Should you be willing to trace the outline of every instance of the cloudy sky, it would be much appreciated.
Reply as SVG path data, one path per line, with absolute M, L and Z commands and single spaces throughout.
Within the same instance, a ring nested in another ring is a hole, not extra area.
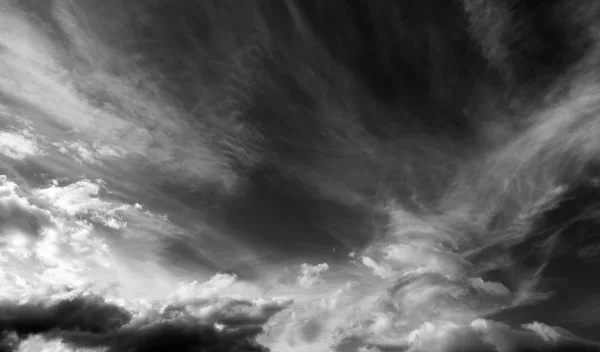
M 0 352 L 54 352 L 249 351 L 298 352 L 491 351 L 600 350 L 600 242 L 594 237 L 600 229 L 600 81 L 598 73 L 600 8 L 594 1 L 459 0 L 455 1 L 179 0 L 0 0 Z

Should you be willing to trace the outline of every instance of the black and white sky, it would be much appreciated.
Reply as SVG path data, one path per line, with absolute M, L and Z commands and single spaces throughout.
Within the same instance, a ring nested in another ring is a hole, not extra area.
M 592 0 L 101 0 L 0 0 L 0 352 L 142 352 L 165 351 L 379 352 L 400 351 L 600 351 L 600 216 L 600 4 Z

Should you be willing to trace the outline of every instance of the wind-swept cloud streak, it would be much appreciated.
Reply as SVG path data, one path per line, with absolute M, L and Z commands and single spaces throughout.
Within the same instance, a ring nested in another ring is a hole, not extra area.
M 49 1 L 17 0 L 0 4 L 0 279 L 5 283 L 0 296 L 1 347 L 8 350 L 50 348 L 116 351 L 151 351 L 171 348 L 225 351 L 433 351 L 472 350 L 495 351 L 597 349 L 598 320 L 593 315 L 598 296 L 596 261 L 598 119 L 597 36 L 599 9 L 592 1 L 539 3 L 495 0 L 438 3 L 345 1 L 180 1 Z

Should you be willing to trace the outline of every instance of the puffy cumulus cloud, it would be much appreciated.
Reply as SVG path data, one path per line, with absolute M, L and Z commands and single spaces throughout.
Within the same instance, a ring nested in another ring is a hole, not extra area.
M 492 343 L 500 347 L 502 340 L 515 340 L 514 345 L 499 348 L 507 351 L 529 346 L 530 341 L 536 341 L 532 346 L 554 347 L 559 338 L 573 336 L 564 331 L 537 324 L 526 325 L 521 330 L 507 327 L 507 335 L 503 338 L 478 339 L 472 328 L 465 327 L 471 320 L 511 307 L 526 305 L 530 302 L 548 300 L 553 294 L 540 291 L 540 285 L 549 282 L 555 274 L 545 272 L 555 256 L 548 248 L 555 248 L 553 237 L 542 235 L 551 227 L 550 233 L 556 234 L 556 227 L 547 224 L 554 218 L 551 212 L 565 196 L 564 187 L 523 205 L 522 212 L 495 238 L 478 239 L 479 234 L 467 232 L 460 222 L 468 219 L 471 232 L 477 230 L 477 222 L 469 218 L 464 211 L 457 207 L 444 216 L 419 216 L 403 209 L 392 209 L 392 225 L 386 238 L 363 251 L 360 261 L 356 265 L 361 266 L 379 280 L 373 287 L 374 304 L 354 319 L 356 328 L 340 341 L 340 346 L 408 346 L 419 341 L 420 350 L 432 350 L 445 344 L 438 341 L 453 341 L 474 340 L 481 346 Z M 490 336 L 499 336 L 504 328 L 496 326 Z M 534 252 L 523 246 L 539 245 L 539 250 Z
M 350 281 L 348 277 L 331 278 L 323 283 L 308 290 L 300 286 L 291 291 L 288 287 L 285 292 L 289 294 L 294 299 L 294 303 L 287 309 L 271 319 L 265 326 L 266 334 L 260 337 L 260 341 L 274 350 L 283 352 L 300 350 L 323 351 L 331 351 L 347 337 L 355 333 L 363 337 L 373 335 L 381 335 L 394 331 L 393 322 L 394 316 L 377 309 L 378 291 L 382 288 L 376 283 Z
M 218 274 L 200 286 L 191 282 L 197 289 L 192 292 L 175 292 L 170 297 L 157 301 L 123 301 L 119 299 L 109 299 L 94 291 L 86 290 L 55 291 L 30 296 L 26 301 L 3 299 L 0 305 L 0 326 L 2 341 L 7 351 L 17 351 L 19 345 L 23 349 L 29 345 L 50 347 L 57 342 L 74 350 L 89 348 L 106 351 L 159 351 L 175 347 L 183 351 L 202 349 L 209 351 L 268 351 L 253 340 L 262 332 L 263 325 L 274 315 L 288 307 L 291 302 L 287 299 L 249 299 L 237 298 L 227 293 L 227 288 L 235 284 L 236 277 Z
M 89 283 L 92 273 L 102 276 L 110 269 L 112 260 L 108 244 L 102 237 L 95 235 L 94 225 L 85 219 L 76 217 L 78 211 L 89 210 L 108 212 L 103 203 L 85 199 L 89 192 L 79 190 L 73 194 L 66 192 L 62 194 L 56 205 L 49 205 L 37 191 L 25 191 L 5 176 L 0 179 L 0 208 L 3 221 L 0 227 L 3 245 L 2 270 L 3 276 L 15 284 L 6 286 L 2 296 L 9 296 L 18 292 L 26 293 L 30 289 L 35 289 L 40 286 L 71 285 L 83 285 Z
M 513 292 L 501 283 L 482 279 L 456 248 L 453 237 L 438 219 L 423 219 L 403 210 L 395 210 L 391 208 L 393 221 L 387 241 L 377 243 L 363 251 L 358 262 L 353 262 L 363 277 L 370 272 L 373 277 L 370 284 L 364 279 L 357 285 L 351 286 L 345 295 L 347 308 L 345 312 L 332 311 L 327 319 L 337 326 L 333 331 L 338 331 L 339 338 L 330 344 L 348 344 L 349 339 L 367 344 L 405 344 L 414 339 L 415 331 L 436 327 L 436 331 L 450 334 L 450 327 L 468 323 L 479 316 L 512 304 L 514 297 Z
M 110 203 L 104 202 L 97 196 L 102 186 L 102 181 L 94 182 L 87 180 L 83 180 L 63 186 L 59 186 L 59 182 L 55 180 L 50 187 L 44 189 L 40 189 L 36 192 L 42 199 L 47 201 L 50 205 L 58 208 L 64 211 L 69 215 L 74 215 L 78 213 L 83 213 L 95 210 L 108 210 Z
M 107 188 L 107 184 L 101 180 L 80 179 L 74 182 L 66 179 L 50 181 L 46 187 L 31 189 L 23 183 L 23 189 L 3 175 L 0 191 L 0 215 L 3 220 L 0 225 L 2 249 L 0 276 L 7 284 L 0 293 L 0 297 L 26 297 L 32 292 L 52 287 L 92 287 L 109 290 L 112 294 L 128 298 L 160 298 L 171 294 L 175 298 L 181 296 L 207 296 L 209 292 L 229 292 L 231 297 L 241 294 L 258 298 L 263 290 L 254 285 L 243 283 L 231 276 L 217 276 L 206 282 L 192 282 L 175 290 L 178 282 L 208 276 L 227 264 L 227 258 L 220 257 L 216 250 L 232 249 L 232 243 L 225 241 L 218 248 L 214 238 L 195 236 L 195 226 L 188 230 L 172 223 L 165 214 L 156 214 L 140 204 L 123 202 Z M 210 244 L 210 250 L 205 246 L 206 241 Z
M 402 274 L 390 265 L 388 270 L 391 275 L 369 277 L 368 264 L 363 268 L 356 262 L 357 276 L 348 274 L 341 277 L 342 282 L 346 281 L 346 285 L 340 285 L 340 277 L 334 286 L 326 282 L 304 294 L 298 294 L 299 298 L 289 309 L 277 316 L 267 324 L 267 335 L 259 340 L 279 351 L 311 350 L 318 351 L 356 351 L 360 349 L 403 350 L 417 341 L 428 346 L 438 346 L 437 340 L 443 340 L 448 336 L 454 336 L 459 327 L 468 323 L 484 312 L 491 311 L 511 302 L 511 292 L 500 284 L 495 285 L 478 278 L 471 278 L 463 272 L 459 275 L 444 275 L 433 270 L 407 270 Z M 415 264 L 429 261 L 419 257 Z M 355 283 L 351 281 L 360 277 Z
M 389 237 L 354 255 L 342 278 L 347 281 L 358 278 L 358 282 L 340 288 L 340 282 L 333 286 L 318 286 L 313 288 L 286 311 L 267 324 L 268 335 L 260 338 L 268 345 L 281 351 L 292 351 L 304 349 L 318 351 L 357 351 L 364 349 L 387 351 L 486 351 L 563 350 L 582 348 L 596 350 L 596 345 L 578 338 L 566 330 L 535 322 L 518 327 L 478 318 L 508 308 L 525 305 L 529 302 L 547 299 L 550 295 L 537 292 L 537 286 L 542 280 L 543 270 L 550 256 L 528 265 L 524 273 L 516 272 L 516 284 L 500 276 L 486 275 L 492 269 L 481 264 L 484 260 L 493 268 L 520 268 L 519 258 L 511 257 L 502 262 L 502 254 L 508 252 L 517 243 L 505 238 L 497 243 L 468 243 L 453 234 L 453 225 L 436 218 L 420 218 L 403 211 L 390 229 Z M 561 191 L 537 202 L 536 216 L 523 217 L 517 231 L 534 231 L 539 214 L 556 206 Z M 480 245 L 484 248 L 490 245 L 505 246 L 505 251 L 488 252 L 487 256 L 464 254 Z M 515 236 L 527 237 L 527 232 Z M 353 270 L 358 276 L 350 275 Z
M 26 130 L 17 132 L 5 131 L 0 131 L 0 154 L 16 160 L 23 160 L 27 157 L 34 156 L 40 156 L 44 154 L 43 149 L 38 144 L 31 132 Z
M 115 281 L 135 286 L 132 281 L 136 276 L 130 267 L 122 264 L 125 258 L 116 254 L 104 228 L 116 231 L 122 230 L 126 225 L 121 216 L 124 212 L 141 212 L 141 205 L 129 205 L 116 202 L 104 201 L 98 198 L 101 183 L 84 180 L 59 187 L 56 181 L 47 188 L 28 190 L 11 181 L 5 176 L 0 176 L 0 238 L 2 249 L 0 276 L 3 280 L 4 286 L 0 296 L 4 298 L 19 297 L 26 298 L 33 292 L 42 292 L 48 288 L 93 286 L 106 287 L 114 285 Z M 137 258 L 130 258 L 126 261 L 135 263 Z
M 323 263 L 315 265 L 311 265 L 306 263 L 302 263 L 300 267 L 300 274 L 297 279 L 299 286 L 306 288 L 310 288 L 318 284 L 321 280 L 320 278 L 321 274 L 329 270 L 329 266 L 327 263 Z
M 39 236 L 44 228 L 53 224 L 53 218 L 50 212 L 31 203 L 28 199 L 28 195 L 20 189 L 18 185 L 10 180 L 4 175 L 0 175 L 0 219 L 2 219 L 0 227 L 0 232 L 5 241 L 13 232 L 23 236 L 30 236 L 35 237 Z
M 76 182 L 61 185 L 54 179 L 49 187 L 33 190 L 35 196 L 46 203 L 47 207 L 63 211 L 69 216 L 76 216 L 95 223 L 98 223 L 111 228 L 117 229 L 127 226 L 119 214 L 132 208 L 136 210 L 142 209 L 140 205 L 119 204 L 115 201 L 103 201 L 99 192 L 105 191 L 105 183 L 101 180 L 92 181 L 84 179 Z

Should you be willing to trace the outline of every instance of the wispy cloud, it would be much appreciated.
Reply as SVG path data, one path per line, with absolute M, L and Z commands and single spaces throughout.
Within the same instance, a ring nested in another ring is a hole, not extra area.
M 590 279 L 598 275 L 596 243 L 590 234 L 597 232 L 599 91 L 596 80 L 581 72 L 595 72 L 594 10 L 591 5 L 508 6 L 500 1 L 439 3 L 434 11 L 405 2 L 315 4 L 291 0 L 278 5 L 251 1 L 183 1 L 175 6 L 167 1 L 37 1 L 20 0 L 0 3 L 0 282 L 0 350 L 149 351 L 174 349 L 220 351 L 324 351 L 425 351 L 472 350 L 510 352 L 525 349 L 599 348 L 582 337 L 592 338 L 599 292 Z

